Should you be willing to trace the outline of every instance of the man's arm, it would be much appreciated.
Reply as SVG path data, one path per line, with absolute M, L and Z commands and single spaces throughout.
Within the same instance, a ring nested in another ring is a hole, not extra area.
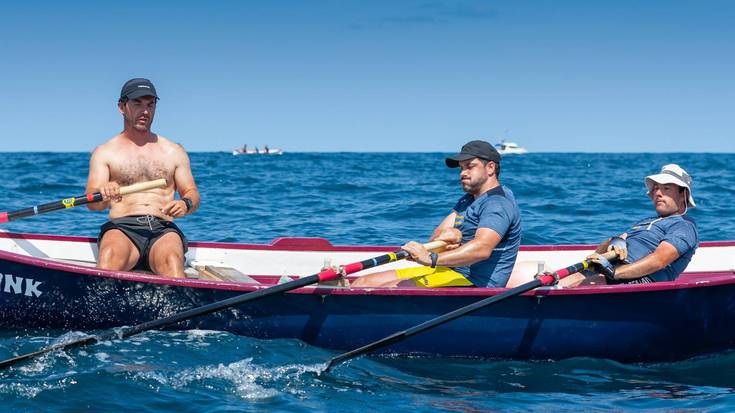
M 457 214 L 453 210 L 448 216 L 444 218 L 440 224 L 435 228 L 429 241 L 439 240 L 447 242 L 449 248 L 452 249 L 458 247 L 462 237 L 460 230 L 453 228 Z
M 163 209 L 162 213 L 175 217 L 179 217 L 192 213 L 197 210 L 200 204 L 200 196 L 191 169 L 189 157 L 181 147 L 179 156 L 180 161 L 175 170 L 174 175 L 174 181 L 175 187 L 181 198 L 187 198 L 192 201 L 192 205 L 188 212 L 185 202 L 180 199 L 169 202 Z
M 492 229 L 482 227 L 477 229 L 474 239 L 456 248 L 449 251 L 442 252 L 438 257 L 437 265 L 453 267 L 460 266 L 467 266 L 488 258 L 501 239 L 500 235 Z M 427 266 L 431 265 L 431 258 L 429 252 L 420 244 L 412 241 L 402 247 L 409 252 L 415 262 Z
M 651 254 L 631 264 L 628 264 L 617 267 L 615 271 L 615 279 L 636 279 L 656 272 L 664 268 L 680 257 L 676 248 L 671 244 L 663 240 L 656 249 Z
M 452 267 L 467 266 L 489 258 L 495 248 L 501 240 L 501 236 L 494 230 L 482 227 L 476 230 L 474 239 L 450 251 L 443 252 L 438 258 L 437 265 Z
M 97 147 L 92 154 L 90 159 L 89 172 L 86 188 L 86 193 L 99 192 L 104 185 L 109 183 L 110 174 L 109 167 L 106 161 L 101 147 Z M 94 210 L 99 211 L 108 208 L 110 204 L 109 200 L 98 202 L 86 204 L 90 210 Z

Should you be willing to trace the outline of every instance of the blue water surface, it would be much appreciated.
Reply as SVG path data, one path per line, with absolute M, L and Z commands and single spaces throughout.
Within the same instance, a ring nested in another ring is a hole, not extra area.
M 390 411 L 395 410 L 465 412 L 480 411 L 568 411 L 591 410 L 732 411 L 735 407 L 735 351 L 672 363 L 624 364 L 598 359 L 573 359 L 558 361 L 529 361 L 425 358 L 359 358 L 325 375 L 322 364 L 335 353 L 294 340 L 257 340 L 215 331 L 153 332 L 128 339 L 52 354 L 0 373 L 0 396 L 3 411 L 144 411 L 148 412 L 311 411 Z M 284 236 L 322 237 L 341 245 L 399 245 L 410 239 L 425 240 L 461 195 L 457 171 L 444 167 L 442 153 L 310 153 L 275 156 L 233 156 L 228 153 L 192 153 L 192 168 L 203 198 L 200 211 L 177 221 L 191 240 L 262 243 Z M 523 244 L 591 244 L 623 231 L 638 219 L 654 214 L 651 202 L 646 198 L 643 178 L 667 163 L 680 163 L 693 177 L 697 207 L 691 210 L 702 240 L 734 240 L 735 230 L 729 223 L 735 212 L 734 154 L 570 154 L 554 153 L 507 157 L 503 160 L 501 180 L 514 191 L 523 215 Z M 9 211 L 84 193 L 89 153 L 0 153 L 0 210 Z M 106 214 L 77 208 L 3 224 L 4 231 L 95 236 Z M 66 331 L 24 330 L 0 332 L 0 359 L 23 353 L 79 333 Z

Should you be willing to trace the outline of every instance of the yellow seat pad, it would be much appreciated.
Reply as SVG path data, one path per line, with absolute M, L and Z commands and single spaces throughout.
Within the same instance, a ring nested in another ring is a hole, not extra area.
M 472 282 L 459 273 L 448 267 L 439 266 L 435 268 L 431 268 L 426 266 L 413 267 L 398 269 L 396 271 L 397 279 L 406 280 L 413 280 L 417 287 L 433 288 L 444 287 L 469 287 L 474 286 Z

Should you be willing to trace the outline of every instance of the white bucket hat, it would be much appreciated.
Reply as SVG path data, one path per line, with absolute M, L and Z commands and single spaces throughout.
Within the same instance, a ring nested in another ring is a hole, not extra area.
M 660 174 L 650 175 L 645 178 L 645 184 L 648 191 L 647 193 L 650 198 L 652 191 L 654 183 L 663 184 L 673 184 L 687 189 L 687 205 L 690 207 L 695 207 L 696 205 L 693 198 L 691 189 L 692 183 L 692 179 L 686 171 L 677 164 L 669 164 L 662 167 Z

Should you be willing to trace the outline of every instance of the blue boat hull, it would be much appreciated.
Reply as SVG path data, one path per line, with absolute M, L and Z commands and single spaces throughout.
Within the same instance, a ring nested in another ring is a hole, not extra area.
M 392 353 L 421 353 L 449 356 L 533 359 L 558 359 L 583 356 L 613 359 L 626 362 L 674 360 L 735 347 L 735 285 L 726 283 L 712 286 L 587 294 L 532 294 L 512 298 L 404 341 L 384 351 Z M 3 259 L 0 263 L 0 327 L 7 329 L 46 328 L 88 331 L 137 324 L 247 292 L 198 286 L 161 284 L 111 277 L 95 276 Z M 342 350 L 355 348 L 481 299 L 488 295 L 457 295 L 346 294 L 337 289 L 319 289 L 272 297 L 179 324 L 170 328 L 221 330 L 262 339 L 295 338 L 319 347 Z

